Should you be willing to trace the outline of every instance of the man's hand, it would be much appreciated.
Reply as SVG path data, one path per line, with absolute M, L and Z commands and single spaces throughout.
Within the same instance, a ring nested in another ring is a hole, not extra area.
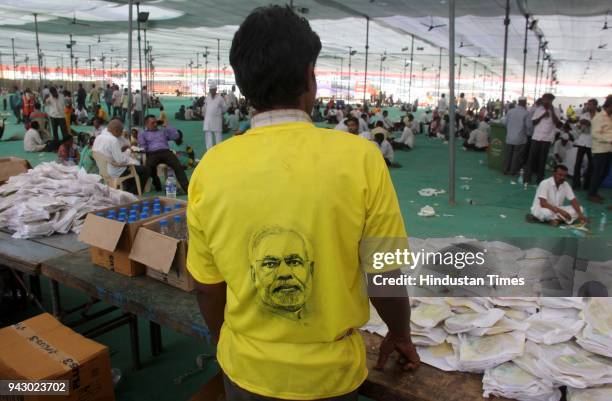
M 588 222 L 587 218 L 585 216 L 581 214 L 580 216 L 579 214 L 578 220 L 579 220 L 581 224 L 585 224 L 585 226 Z
M 412 342 L 409 336 L 396 335 L 391 332 L 389 332 L 383 340 L 380 346 L 378 362 L 375 367 L 376 370 L 383 370 L 391 354 L 396 350 L 399 354 L 398 363 L 401 364 L 404 371 L 415 370 L 420 365 L 420 359 Z
M 571 215 L 566 211 L 562 209 L 558 208 L 557 208 L 556 212 L 564 218 L 564 220 L 568 221 L 571 220 Z

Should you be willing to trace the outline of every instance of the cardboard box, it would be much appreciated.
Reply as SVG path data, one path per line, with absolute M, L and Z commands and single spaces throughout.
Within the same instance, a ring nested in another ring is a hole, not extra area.
M 17 396 L 13 398 L 27 401 L 40 401 L 58 399 L 69 401 L 111 401 L 115 399 L 114 395 L 109 352 L 107 347 L 84 337 L 63 325 L 49 314 L 44 313 L 26 321 L 0 329 L 0 378 L 6 380 L 69 380 L 69 395 L 65 396 L 38 395 L 34 396 Z
M 94 213 L 89 213 L 86 218 L 83 227 L 79 236 L 79 240 L 91 246 L 90 252 L 93 263 L 97 265 L 127 276 L 137 276 L 146 273 L 146 267 L 142 264 L 129 258 L 133 243 L 139 228 L 145 224 L 160 218 L 160 216 L 154 216 L 131 223 L 126 223 L 98 216 Z M 186 205 L 186 201 L 160 197 L 161 207 L 169 206 L 173 208 L 176 203 L 183 206 L 183 212 Z M 154 198 L 146 198 L 138 201 L 97 211 L 105 214 L 109 210 L 123 207 L 130 208 L 132 204 L 148 201 L 152 203 Z M 177 212 L 173 211 L 162 215 L 167 216 Z
M 188 242 L 164 235 L 159 232 L 159 222 L 165 218 L 171 223 L 173 215 L 180 215 L 184 220 L 185 216 L 184 211 L 179 211 L 167 217 L 165 216 L 154 221 L 141 226 L 137 234 L 129 257 L 133 260 L 147 266 L 146 272 L 147 276 L 188 292 L 195 288 L 195 283 L 193 278 L 186 267 L 186 262 Z
M 0 158 L 0 183 L 7 181 L 10 177 L 24 173 L 31 169 L 32 167 L 28 161 L 24 159 L 13 157 L 7 157 L 5 158 Z

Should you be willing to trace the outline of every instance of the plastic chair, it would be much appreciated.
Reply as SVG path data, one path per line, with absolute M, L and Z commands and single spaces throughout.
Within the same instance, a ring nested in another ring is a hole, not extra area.
M 140 179 L 134 165 L 119 165 L 112 162 L 109 158 L 102 154 L 94 151 L 93 153 L 93 157 L 98 167 L 99 172 L 106 184 L 110 187 L 123 190 L 123 183 L 127 180 L 134 178 L 136 185 L 138 195 L 141 196 L 142 192 L 140 184 Z M 110 164 L 117 167 L 127 166 L 130 170 L 130 174 L 119 177 L 111 177 L 108 172 L 108 165 Z

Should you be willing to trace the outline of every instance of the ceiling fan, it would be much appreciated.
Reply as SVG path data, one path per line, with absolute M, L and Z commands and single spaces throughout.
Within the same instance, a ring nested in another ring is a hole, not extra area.
M 608 24 L 607 18 L 608 14 L 608 11 L 606 14 L 604 25 L 602 28 L 602 30 L 607 30 L 609 29 Z
M 428 32 L 432 31 L 432 30 L 437 28 L 446 26 L 446 24 L 439 24 L 435 25 L 432 16 L 430 16 L 430 24 L 428 24 L 421 22 L 421 26 L 422 25 L 428 28 L 427 31 Z
M 464 44 L 463 40 L 462 42 L 461 40 L 459 47 L 460 48 L 471 47 L 475 46 L 471 44 Z
M 600 44 L 598 47 L 598 49 L 606 49 L 606 48 L 608 44 L 606 43 L 604 44 Z
M 76 12 L 73 13 L 73 18 L 70 23 L 74 25 L 78 25 L 90 27 L 91 25 L 81 22 L 79 22 L 76 18 Z

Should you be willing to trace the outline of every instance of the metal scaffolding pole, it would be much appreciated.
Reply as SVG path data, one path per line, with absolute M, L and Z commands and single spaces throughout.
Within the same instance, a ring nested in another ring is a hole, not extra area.
M 461 83 L 462 65 L 462 55 L 460 55 L 459 60 L 458 66 L 459 68 L 457 82 L 457 91 L 460 92 L 461 88 Z
M 369 16 L 365 16 L 366 18 L 366 33 L 365 56 L 364 80 L 363 97 L 363 102 L 364 108 L 367 104 L 366 100 L 367 82 L 368 65 L 369 43 L 369 28 L 370 20 Z
M 455 101 L 455 77 L 454 73 L 455 65 L 455 0 L 449 0 L 449 94 L 449 177 L 449 203 L 454 206 L 455 202 L 455 154 L 456 150 L 455 145 L 455 110 L 456 106 Z
M 477 63 L 478 62 L 474 61 L 473 82 L 472 80 L 472 96 L 475 97 L 475 89 L 476 75 Z
M 525 14 L 525 33 L 524 38 L 523 59 L 523 67 L 522 84 L 522 88 L 521 95 L 525 97 L 525 83 L 526 73 L 527 51 L 528 32 L 529 28 L 529 16 Z
M 12 48 L 12 52 L 13 70 L 13 80 L 16 80 L 16 59 L 14 41 L 16 40 L 13 38 L 11 38 Z
M 510 11 L 510 0 L 506 0 L 506 10 L 504 22 L 505 27 L 504 40 L 504 45 L 503 68 L 501 102 L 502 106 L 500 112 L 502 116 L 504 112 L 506 80 L 507 66 L 507 61 L 508 39 L 508 32 L 510 21 L 509 15 Z
M 127 74 L 128 84 L 128 115 L 127 132 L 130 133 L 131 132 L 132 124 L 131 112 L 132 104 L 132 41 L 133 19 L 133 0 L 129 0 L 129 12 L 128 35 L 128 70 Z
M 408 98 L 408 103 L 410 103 L 411 97 L 411 93 L 412 79 L 413 71 L 414 51 L 414 35 L 411 35 L 411 49 L 410 64 L 409 77 Z
M 42 59 L 40 50 L 39 35 L 38 28 L 37 15 L 38 14 L 34 13 L 35 30 L 36 36 L 36 41 L 37 55 L 39 74 L 39 88 L 42 94 L 43 79 L 42 74 Z M 41 98 L 42 100 L 42 95 Z
M 541 96 L 542 93 L 541 90 L 542 90 L 541 86 L 544 79 L 544 63 L 546 55 L 545 49 L 542 49 L 542 61 L 540 64 L 540 80 L 538 86 L 538 92 Z
M 534 90 L 534 100 L 538 98 L 537 87 L 538 89 L 538 78 L 540 61 L 541 45 L 541 39 L 542 38 L 538 37 L 538 49 L 536 67 L 536 72 Z
M 141 118 L 139 118 L 139 122 L 141 126 L 144 126 L 144 115 L 146 115 L 147 109 L 147 100 L 144 96 L 143 92 L 144 86 L 143 88 L 142 67 L 141 43 L 140 22 L 140 17 L 139 4 L 137 1 L 136 5 L 137 13 L 137 40 L 138 50 L 139 72 L 140 89 L 141 105 L 143 110 Z
M 220 83 L 220 39 L 217 39 L 217 45 L 218 43 L 217 50 L 217 84 L 219 87 Z M 219 89 L 220 91 L 220 88 Z
M 347 99 L 350 103 L 351 94 L 350 90 L 351 86 L 351 75 L 352 59 L 352 55 L 356 53 L 356 51 L 352 50 L 352 46 L 349 46 L 349 57 L 348 74 L 347 93 Z
M 88 45 L 88 59 L 90 74 L 90 80 L 94 81 L 93 76 L 92 60 L 91 51 L 91 45 Z
M 199 61 L 199 52 L 196 52 L 196 97 L 199 93 L 199 84 L 200 80 L 199 69 L 200 66 Z
M 439 53 L 439 59 L 438 74 L 437 88 L 437 93 L 438 101 L 441 97 L 441 79 L 442 59 L 442 49 L 440 46 Z
M 205 51 L 204 55 L 205 59 L 205 68 L 204 87 L 203 85 L 204 92 L 204 96 L 206 96 L 207 92 L 207 81 L 208 63 L 208 48 L 209 47 L 205 46 Z

